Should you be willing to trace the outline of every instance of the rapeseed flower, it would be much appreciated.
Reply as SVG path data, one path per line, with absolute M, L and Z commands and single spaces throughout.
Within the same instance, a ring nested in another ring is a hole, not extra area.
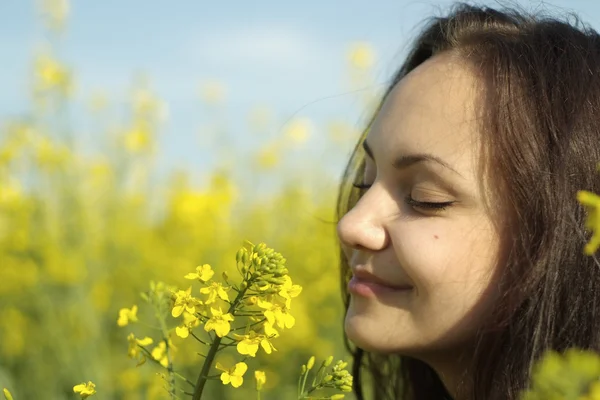
M 73 387 L 73 392 L 75 393 L 79 393 L 81 399 L 85 399 L 90 396 L 94 395 L 96 392 L 95 385 L 93 382 L 89 381 L 86 383 L 82 383 Z
M 600 196 L 594 193 L 586 191 L 577 191 L 577 200 L 587 209 L 588 215 L 584 226 L 592 232 L 592 236 L 587 244 L 585 245 L 584 250 L 585 254 L 592 255 L 600 246 Z
M 152 350 L 151 354 L 154 359 L 160 363 L 163 367 L 167 368 L 169 363 L 168 358 L 167 349 L 165 341 L 163 340 Z
M 205 294 L 209 294 L 205 304 L 210 304 L 216 301 L 217 295 L 221 299 L 225 301 L 229 302 L 229 298 L 227 293 L 221 283 L 213 282 L 208 286 L 200 289 L 200 293 Z
M 229 369 L 224 368 L 218 361 L 216 364 L 216 368 L 223 371 L 220 377 L 222 382 L 226 385 L 230 383 L 234 388 L 241 386 L 243 382 L 243 376 L 247 370 L 247 365 L 243 362 L 238 362 L 233 368 Z
M 138 366 L 144 363 L 146 359 L 144 355 L 140 351 L 140 346 L 147 346 L 153 343 L 152 339 L 148 337 L 141 339 L 137 339 L 133 333 L 130 333 L 127 338 L 129 343 L 128 354 L 130 358 L 138 360 Z
M 220 337 L 226 336 L 229 332 L 231 328 L 230 323 L 235 318 L 229 313 L 223 314 L 221 308 L 215 309 L 211 307 L 211 312 L 213 316 L 206 322 L 204 327 L 205 331 L 210 332 L 211 330 L 215 330 L 215 333 Z
M 239 341 L 236 347 L 239 354 L 244 355 L 248 355 L 255 358 L 259 345 L 260 345 L 267 354 L 271 354 L 272 350 L 276 350 L 269 340 L 265 335 L 259 334 L 252 330 L 250 330 L 248 334 L 242 335 L 234 334 L 233 336 Z
M 265 301 L 259 299 L 257 305 L 265 310 L 263 313 L 268 322 L 272 325 L 276 324 L 281 329 L 285 328 L 290 329 L 295 325 L 295 318 L 290 314 L 288 312 L 287 308 L 283 308 L 280 305 Z
M 119 315 L 117 323 L 118 326 L 122 327 L 127 325 L 131 322 L 136 322 L 138 321 L 137 317 L 137 313 L 138 309 L 137 305 L 133 305 L 131 309 L 123 308 L 119 310 Z
M 191 285 L 186 291 L 180 290 L 175 293 L 175 300 L 174 305 L 172 309 L 172 317 L 178 317 L 182 314 L 184 310 L 193 315 L 196 311 L 196 307 L 203 305 L 202 301 L 193 297 L 191 294 Z
M 291 299 L 298 296 L 302 292 L 302 287 L 299 285 L 293 285 L 290 277 L 287 275 L 283 277 L 285 283 L 281 287 L 281 289 L 278 294 L 285 299 L 285 304 L 286 308 L 291 309 Z
M 196 272 L 192 273 L 189 273 L 183 278 L 193 280 L 198 280 L 202 282 L 205 282 L 211 279 L 214 274 L 214 272 L 209 264 L 204 264 L 204 265 L 196 267 Z
M 255 372 L 256 388 L 259 392 L 261 390 L 263 386 L 266 382 L 266 376 L 264 371 L 256 370 Z
M 183 314 L 183 320 L 182 324 L 176 327 L 176 335 L 182 338 L 187 338 L 192 329 L 200 324 L 200 321 L 195 315 L 185 312 Z

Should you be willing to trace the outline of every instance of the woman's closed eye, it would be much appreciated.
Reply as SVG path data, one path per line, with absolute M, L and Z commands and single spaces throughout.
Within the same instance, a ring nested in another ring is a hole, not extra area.
M 454 203 L 454 201 L 438 202 L 428 202 L 420 201 L 413 199 L 411 193 L 405 197 L 405 203 L 413 207 L 417 208 L 442 211 Z M 360 190 L 361 197 L 371 186 L 371 184 L 359 183 L 353 183 L 353 187 L 354 187 Z

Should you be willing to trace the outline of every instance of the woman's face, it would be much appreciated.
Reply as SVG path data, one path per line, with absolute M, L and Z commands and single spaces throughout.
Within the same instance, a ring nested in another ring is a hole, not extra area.
M 500 245 L 499 235 L 493 225 L 491 216 L 484 206 L 483 179 L 479 174 L 479 136 L 476 109 L 480 105 L 476 91 L 476 78 L 469 70 L 447 55 L 441 55 L 428 60 L 399 82 L 384 103 L 365 140 L 366 168 L 362 183 L 369 185 L 356 205 L 338 223 L 338 233 L 351 268 L 360 281 L 377 279 L 400 289 L 380 290 L 381 286 L 366 284 L 352 285 L 350 302 L 345 321 L 345 330 L 350 340 L 362 349 L 375 352 L 393 352 L 426 359 L 459 349 L 469 342 L 497 296 L 494 284 Z

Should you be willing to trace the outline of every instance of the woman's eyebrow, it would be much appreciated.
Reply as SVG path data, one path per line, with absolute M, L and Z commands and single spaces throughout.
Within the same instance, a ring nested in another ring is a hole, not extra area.
M 398 157 L 393 161 L 392 165 L 397 169 L 404 169 L 413 165 L 420 162 L 434 162 L 439 164 L 455 173 L 460 176 L 464 178 L 462 175 L 446 162 L 440 158 L 436 156 L 430 154 L 424 153 L 415 153 L 417 154 L 403 155 Z M 363 140 L 362 146 L 367 155 L 373 160 L 374 160 L 373 152 L 372 151 L 366 140 Z

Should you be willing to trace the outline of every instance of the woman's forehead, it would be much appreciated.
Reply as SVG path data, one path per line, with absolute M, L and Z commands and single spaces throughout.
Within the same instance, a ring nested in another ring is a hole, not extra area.
M 476 79 L 471 70 L 451 57 L 437 56 L 419 66 L 400 81 L 388 95 L 367 136 L 367 140 L 375 155 L 381 151 L 381 157 L 396 156 L 400 153 L 430 153 L 447 161 L 464 175 L 472 175 L 474 167 L 473 161 L 479 148 L 478 143 L 479 127 L 476 116 L 477 98 Z

